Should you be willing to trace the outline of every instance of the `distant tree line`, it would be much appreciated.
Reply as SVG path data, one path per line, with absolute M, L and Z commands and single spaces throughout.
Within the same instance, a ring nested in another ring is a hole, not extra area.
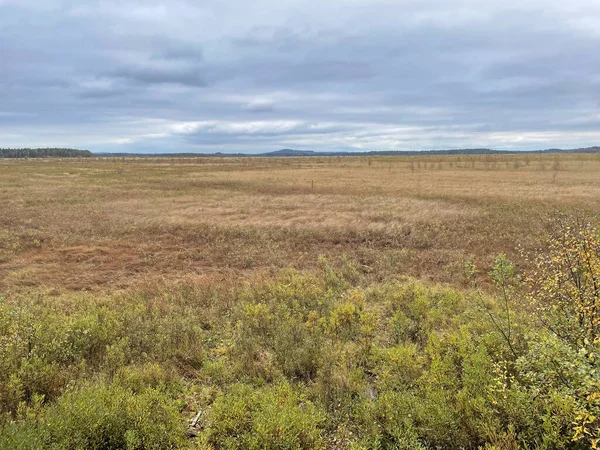
M 91 157 L 92 153 L 87 150 L 81 150 L 66 148 L 38 148 L 34 149 L 28 148 L 15 149 L 5 148 L 0 148 L 0 158 L 44 158 L 49 157 L 62 158 L 85 157 Z

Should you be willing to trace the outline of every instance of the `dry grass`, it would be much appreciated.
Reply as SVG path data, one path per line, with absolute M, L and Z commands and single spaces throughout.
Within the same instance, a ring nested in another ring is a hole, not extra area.
M 335 260 L 343 255 L 358 264 L 365 276 L 378 279 L 406 275 L 461 285 L 463 262 L 468 258 L 487 268 L 495 254 L 502 251 L 518 259 L 517 247 L 532 248 L 542 227 L 542 218 L 555 209 L 600 211 L 600 155 L 541 155 L 533 156 L 485 156 L 341 158 L 221 159 L 0 160 L 0 295 L 41 286 L 57 291 L 82 290 L 112 290 L 153 278 L 180 278 L 194 276 L 238 277 L 289 267 L 312 270 L 321 254 Z

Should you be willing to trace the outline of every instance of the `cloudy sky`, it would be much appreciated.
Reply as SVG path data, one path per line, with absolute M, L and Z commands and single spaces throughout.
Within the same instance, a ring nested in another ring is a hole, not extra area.
M 181 152 L 256 152 L 290 148 L 322 150 L 397 150 L 476 147 L 507 149 L 569 148 L 600 145 L 600 0 L 200 0 L 100 0 L 96 1 L 44 0 L 0 0 L 0 147 L 66 146 L 100 151 Z

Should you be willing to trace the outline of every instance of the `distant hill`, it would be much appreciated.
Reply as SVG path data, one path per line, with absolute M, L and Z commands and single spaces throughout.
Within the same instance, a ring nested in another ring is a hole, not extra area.
M 318 156 L 323 153 L 310 150 L 303 150 L 285 149 L 280 150 L 266 153 L 262 153 L 261 156 Z
M 81 150 L 66 148 L 39 148 L 33 149 L 29 148 L 13 149 L 5 148 L 0 148 L 0 158 L 49 158 L 54 157 L 56 158 L 89 157 L 93 156 L 91 151 L 86 150 Z
M 444 150 L 400 151 L 395 150 L 385 151 L 349 152 L 345 151 L 331 152 L 323 152 L 308 150 L 304 150 L 284 149 L 276 151 L 258 154 L 253 156 L 271 157 L 294 156 L 392 156 L 396 155 L 401 156 L 430 155 L 463 155 L 502 154 L 528 154 L 551 153 L 600 153 L 600 145 L 595 147 L 572 149 L 560 149 L 530 150 L 523 151 L 511 150 L 496 150 L 484 148 L 473 148 Z

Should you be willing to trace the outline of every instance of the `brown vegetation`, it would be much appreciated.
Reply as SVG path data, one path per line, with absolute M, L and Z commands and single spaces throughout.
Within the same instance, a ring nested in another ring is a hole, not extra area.
M 456 285 L 464 284 L 463 263 L 468 260 L 489 268 L 496 253 L 503 252 L 517 259 L 517 248 L 533 249 L 544 216 L 555 209 L 600 211 L 600 155 L 583 155 L 391 157 L 291 158 L 104 159 L 0 161 L 0 294 L 42 286 L 56 290 L 115 290 L 155 276 L 175 279 L 194 274 L 236 276 L 280 268 L 315 269 L 320 254 L 336 259 L 344 255 L 358 264 L 363 272 L 378 280 L 403 274 Z

